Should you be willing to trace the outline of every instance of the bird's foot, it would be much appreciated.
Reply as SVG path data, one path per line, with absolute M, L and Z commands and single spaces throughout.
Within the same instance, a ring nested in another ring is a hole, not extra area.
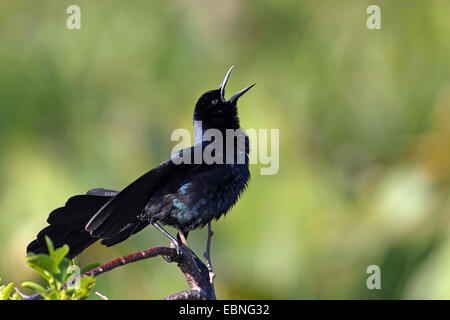
M 181 248 L 179 243 L 175 241 L 176 242 L 171 242 L 170 247 L 176 249 L 176 255 L 174 256 L 163 256 L 164 260 L 169 263 L 176 262 L 180 259 L 179 258 L 182 254 L 182 248 Z
M 163 258 L 166 262 L 170 263 L 175 262 L 179 262 L 181 257 L 184 255 L 186 257 L 194 263 L 197 267 L 198 269 L 198 261 L 201 261 L 190 248 L 185 246 L 185 245 L 177 241 L 175 242 L 171 242 L 170 247 L 176 249 L 176 255 L 174 256 L 163 256 Z

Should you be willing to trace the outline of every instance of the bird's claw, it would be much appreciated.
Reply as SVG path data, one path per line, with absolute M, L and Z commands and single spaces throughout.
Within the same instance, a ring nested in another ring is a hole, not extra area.
M 164 260 L 169 263 L 175 262 L 179 259 L 177 258 L 182 255 L 182 248 L 181 248 L 179 243 L 177 242 L 171 242 L 170 247 L 176 249 L 176 256 L 173 257 L 169 256 L 163 256 Z

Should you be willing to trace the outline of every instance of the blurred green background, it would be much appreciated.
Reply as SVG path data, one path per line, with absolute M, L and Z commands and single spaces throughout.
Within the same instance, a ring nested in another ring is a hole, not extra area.
M 39 1 L 2 0 L 0 6 L 0 274 L 5 281 L 35 280 L 38 274 L 24 264 L 25 247 L 46 224 L 47 214 L 72 196 L 96 187 L 119 189 L 167 158 L 175 144 L 169 140 L 174 128 L 191 128 L 193 106 L 201 93 L 218 86 L 230 65 L 236 65 L 226 92 L 232 93 L 256 81 L 257 85 L 240 102 L 241 125 L 245 128 L 280 129 L 280 171 L 274 176 L 260 176 L 258 165 L 252 165 L 252 182 L 237 206 L 224 218 L 213 224 L 212 254 L 218 298 L 249 299 L 371 299 L 450 298 L 450 40 L 450 1 L 358 1 L 267 1 L 140 1 Z M 158 258 L 122 267 L 99 277 L 95 289 L 112 299 L 157 299 L 188 288 L 179 269 Z M 116 247 L 106 248 L 96 244 L 80 256 L 81 263 L 102 262 L 156 245 L 167 245 L 166 239 L 150 227 Z M 368 30 L 366 9 L 371 3 L 380 5 L 382 30 Z M 66 29 L 67 7 L 74 3 L 81 7 L 81 30 Z M 382 290 L 367 290 L 368 265 L 380 265 Z M 190 233 L 190 244 L 199 255 L 205 250 L 206 229 Z

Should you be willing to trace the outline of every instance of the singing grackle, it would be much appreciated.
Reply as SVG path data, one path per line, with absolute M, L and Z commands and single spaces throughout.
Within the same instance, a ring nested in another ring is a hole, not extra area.
M 177 241 L 168 234 L 159 224 L 170 225 L 178 229 L 178 241 L 185 240 L 190 230 L 202 227 L 225 214 L 237 201 L 249 182 L 250 174 L 248 166 L 249 141 L 246 135 L 240 130 L 244 143 L 243 147 L 235 144 L 230 148 L 225 137 L 222 141 L 223 151 L 212 150 L 211 154 L 222 160 L 211 163 L 193 161 L 196 150 L 205 151 L 211 143 L 221 141 L 213 139 L 209 141 L 203 138 L 207 129 L 216 129 L 226 137 L 226 129 L 241 130 L 237 113 L 237 100 L 254 85 L 252 85 L 238 92 L 227 101 L 224 96 L 225 90 L 232 66 L 218 89 L 209 91 L 203 94 L 196 103 L 193 119 L 195 124 L 201 122 L 201 126 L 195 125 L 195 141 L 194 146 L 181 151 L 142 176 L 120 191 L 116 191 L 99 188 L 90 190 L 84 195 L 77 195 L 70 198 L 64 206 L 51 212 L 47 221 L 49 225 L 38 234 L 36 239 L 28 245 L 27 252 L 47 253 L 45 235 L 49 236 L 57 247 L 67 243 L 70 248 L 69 258 L 76 256 L 100 238 L 103 245 L 112 246 L 125 240 L 151 223 L 178 245 Z M 190 160 L 180 163 L 174 160 L 181 157 Z M 244 155 L 244 161 L 239 162 L 239 155 Z M 228 158 L 229 154 L 233 155 L 231 163 Z

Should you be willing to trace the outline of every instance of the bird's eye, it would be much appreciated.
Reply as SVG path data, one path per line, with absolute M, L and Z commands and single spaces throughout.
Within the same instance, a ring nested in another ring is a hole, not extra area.
M 218 103 L 218 99 L 213 100 L 212 103 L 211 101 L 212 105 L 216 105 Z

